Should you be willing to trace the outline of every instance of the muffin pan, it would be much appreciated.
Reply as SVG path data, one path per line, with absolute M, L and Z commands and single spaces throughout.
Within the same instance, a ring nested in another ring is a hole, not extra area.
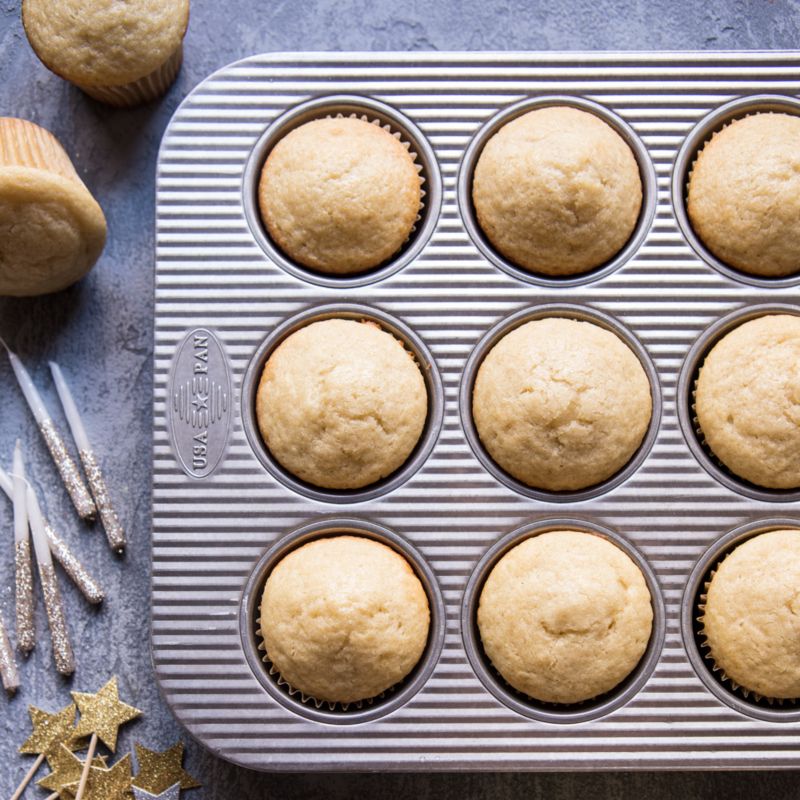
M 799 523 L 798 494 L 762 497 L 711 463 L 691 425 L 690 390 L 699 361 L 732 312 L 748 315 L 778 304 L 798 314 L 793 280 L 754 281 L 710 263 L 687 229 L 681 189 L 695 153 L 726 108 L 752 108 L 767 95 L 793 105 L 800 88 L 800 53 L 566 54 L 267 54 L 230 65 L 201 83 L 180 106 L 164 135 L 157 172 L 152 645 L 156 676 L 179 721 L 212 751 L 241 765 L 266 770 L 606 769 L 792 767 L 800 754 L 796 713 L 754 706 L 717 682 L 699 651 L 692 622 L 698 586 L 726 545 L 725 532 Z M 640 450 L 622 473 L 583 494 L 556 496 L 520 491 L 482 459 L 468 413 L 470 379 L 486 341 L 511 320 L 544 313 L 591 317 L 622 333 L 644 364 L 653 388 L 654 421 Z M 501 686 L 481 655 L 474 631 L 474 593 L 487 566 L 513 537 L 561 524 L 568 522 L 630 544 L 654 592 L 655 625 L 650 647 L 630 679 L 608 696 L 575 707 L 539 708 Z M 414 454 L 398 473 L 361 493 L 327 493 L 299 484 L 273 464 L 254 426 L 252 400 L 265 357 L 285 333 L 320 315 L 370 317 L 402 337 L 424 368 L 431 402 L 428 427 Z M 468 203 L 470 170 L 488 129 L 526 104 L 554 97 L 591 108 L 613 123 L 633 146 L 643 179 L 644 201 L 637 229 L 617 259 L 587 275 L 546 281 L 498 263 L 477 232 Z M 304 538 L 344 529 L 365 531 L 405 553 L 424 582 L 435 622 L 424 658 L 404 683 L 360 708 L 318 708 L 291 695 L 270 676 L 256 637 L 258 595 L 274 559 Z M 255 193 L 260 167 L 280 133 L 311 117 L 363 111 L 410 141 L 424 175 L 425 205 L 413 236 L 397 257 L 372 272 L 350 277 L 320 276 L 287 262 L 270 242 L 259 221 Z

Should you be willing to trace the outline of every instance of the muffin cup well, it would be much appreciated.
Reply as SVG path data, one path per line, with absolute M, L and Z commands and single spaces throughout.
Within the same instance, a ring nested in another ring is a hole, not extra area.
M 290 711 L 316 722 L 347 725 L 371 721 L 395 711 L 410 701 L 425 684 L 436 666 L 443 646 L 446 626 L 445 606 L 434 572 L 422 555 L 399 535 L 380 525 L 360 519 L 339 518 L 320 520 L 302 527 L 274 543 L 256 564 L 243 591 L 240 609 L 240 630 L 245 656 L 254 675 L 273 698 Z M 268 661 L 260 632 L 260 603 L 266 581 L 273 568 L 291 551 L 315 539 L 345 534 L 368 538 L 390 547 L 406 559 L 425 590 L 430 610 L 430 623 L 426 647 L 417 664 L 405 679 L 376 697 L 349 704 L 323 702 L 307 696 L 284 681 Z
M 437 224 L 442 202 L 442 181 L 433 149 L 413 122 L 393 108 L 372 98 L 350 95 L 320 96 L 301 104 L 277 118 L 256 143 L 246 165 L 243 178 L 243 202 L 245 215 L 253 236 L 270 260 L 290 274 L 310 283 L 330 288 L 352 288 L 367 285 L 384 279 L 410 264 L 420 253 L 430 238 Z M 400 249 L 383 264 L 362 272 L 340 275 L 321 272 L 297 263 L 286 255 L 271 238 L 261 218 L 258 201 L 258 187 L 263 166 L 273 147 L 291 131 L 310 121 L 338 116 L 362 118 L 369 122 L 376 122 L 398 138 L 406 145 L 419 170 L 422 194 L 417 220 L 408 239 Z
M 615 271 L 629 261 L 645 240 L 655 215 L 657 200 L 657 183 L 655 169 L 646 148 L 630 126 L 620 117 L 598 103 L 582 98 L 570 96 L 549 95 L 525 99 L 513 104 L 496 114 L 478 130 L 466 149 L 459 168 L 457 187 L 458 204 L 465 229 L 480 253 L 492 264 L 518 280 L 535 285 L 562 288 L 582 285 L 602 279 Z M 642 188 L 642 203 L 637 222 L 627 242 L 613 257 L 603 264 L 585 272 L 562 276 L 548 275 L 531 271 L 519 266 L 499 252 L 484 234 L 478 221 L 472 198 L 472 190 L 474 170 L 487 141 L 506 124 L 530 111 L 553 106 L 567 106 L 592 113 L 610 126 L 629 146 L 638 165 Z
M 519 494 L 545 502 L 577 502 L 590 499 L 610 491 L 628 479 L 643 463 L 657 438 L 662 408 L 661 393 L 657 370 L 645 348 L 632 333 L 609 315 L 591 308 L 570 304 L 548 304 L 520 310 L 496 324 L 481 338 L 466 362 L 459 391 L 459 404 L 462 426 L 472 451 L 487 471 L 500 482 Z M 530 486 L 510 475 L 494 460 L 481 442 L 474 420 L 472 408 L 474 386 L 478 371 L 484 359 L 490 351 L 504 336 L 527 322 L 553 317 L 565 318 L 593 323 L 618 336 L 638 358 L 650 384 L 652 406 L 650 423 L 640 445 L 624 467 L 604 481 L 579 490 L 551 491 Z
M 764 698 L 737 685 L 714 663 L 703 633 L 702 619 L 707 589 L 715 571 L 725 558 L 743 542 L 760 534 L 780 529 L 800 529 L 800 520 L 788 518 L 766 518 L 739 526 L 717 540 L 699 559 L 689 576 L 681 605 L 681 630 L 685 647 L 690 663 L 705 687 L 721 701 L 738 712 L 757 719 L 770 722 L 800 722 L 800 700 L 775 700 Z
M 756 485 L 737 475 L 719 460 L 708 445 L 700 428 L 695 409 L 696 386 L 700 370 L 711 349 L 725 336 L 741 324 L 768 314 L 791 314 L 800 317 L 800 307 L 786 304 L 764 304 L 743 307 L 726 315 L 702 332 L 690 349 L 680 371 L 676 393 L 679 424 L 688 445 L 694 456 L 708 474 L 728 489 L 748 498 L 768 502 L 795 502 L 800 500 L 800 489 L 772 489 Z
M 647 560 L 617 532 L 590 521 L 572 518 L 548 518 L 520 527 L 503 537 L 482 556 L 469 578 L 461 606 L 461 627 L 465 650 L 472 667 L 484 687 L 501 702 L 519 714 L 538 721 L 560 724 L 586 722 L 606 715 L 628 703 L 643 687 L 653 672 L 660 657 L 666 630 L 664 601 L 655 575 Z M 641 571 L 650 592 L 653 618 L 650 640 L 638 664 L 613 690 L 595 698 L 580 703 L 568 704 L 546 703 L 530 698 L 509 685 L 491 663 L 482 646 L 477 620 L 477 611 L 483 586 L 495 565 L 515 546 L 534 536 L 557 530 L 573 530 L 600 536 L 618 547 L 629 556 Z
M 357 304 L 332 304 L 313 307 L 289 318 L 275 328 L 267 337 L 251 358 L 243 379 L 241 416 L 245 433 L 255 455 L 273 477 L 295 492 L 318 502 L 337 503 L 354 503 L 375 499 L 396 489 L 420 469 L 434 448 L 441 428 L 444 410 L 444 391 L 441 377 L 432 355 L 421 339 L 407 326 L 397 319 L 375 308 Z M 424 379 L 428 403 L 425 425 L 417 443 L 403 465 L 385 478 L 359 489 L 346 490 L 326 489 L 301 480 L 286 469 L 275 459 L 261 436 L 256 415 L 256 397 L 263 369 L 272 352 L 287 338 L 298 330 L 312 323 L 333 318 L 374 322 L 382 329 L 396 337 L 415 358 Z
M 800 284 L 800 273 L 783 277 L 770 277 L 751 274 L 727 264 L 712 253 L 695 232 L 689 219 L 687 207 L 688 187 L 692 169 L 700 152 L 713 135 L 734 121 L 757 113 L 774 112 L 800 115 L 800 100 L 794 97 L 777 95 L 756 95 L 738 98 L 717 108 L 701 120 L 688 135 L 677 154 L 673 168 L 671 184 L 672 202 L 676 221 L 681 232 L 692 249 L 704 262 L 723 275 L 737 282 L 764 288 L 781 288 Z

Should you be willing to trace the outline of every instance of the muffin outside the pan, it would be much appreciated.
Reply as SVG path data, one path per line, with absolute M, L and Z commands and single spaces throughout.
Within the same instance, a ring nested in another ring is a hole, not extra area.
M 105 245 L 107 228 L 103 211 L 80 178 L 66 152 L 50 132 L 26 120 L 0 116 L 0 295 L 31 296 L 60 291 L 82 278 L 96 263 Z
M 691 170 L 687 193 L 687 211 L 693 228 L 706 247 L 722 261 L 744 272 L 765 277 L 780 277 L 800 272 L 800 117 L 783 113 L 761 113 L 734 121 L 718 132 L 703 146 Z
M 545 703 L 570 704 L 586 701 L 611 691 L 635 669 L 647 647 L 651 635 L 653 615 L 652 600 L 641 570 L 622 549 L 594 534 L 561 529 L 531 537 L 508 551 L 493 568 L 481 591 L 477 619 L 484 652 L 505 681 L 517 691 Z
M 572 275 L 592 270 L 614 257 L 628 241 L 636 225 L 642 204 L 642 187 L 638 164 L 629 146 L 615 130 L 593 113 L 564 105 L 536 109 L 508 122 L 488 140 L 477 162 L 473 176 L 472 197 L 479 225 L 493 246 L 505 257 L 526 270 L 551 275 Z
M 422 194 L 419 170 L 407 144 L 381 126 L 356 117 L 338 117 L 313 120 L 291 131 L 274 146 L 264 165 L 259 184 L 258 197 L 261 216 L 271 238 L 288 257 L 303 266 L 324 273 L 345 275 L 359 273 L 380 265 L 399 251 L 412 233 L 420 211 Z
M 788 529 L 762 533 L 742 543 L 716 567 L 701 604 L 700 633 L 709 649 L 709 656 L 715 668 L 722 671 L 723 679 L 731 681 L 733 688 L 771 700 L 800 699 L 800 529 Z
M 22 19 L 25 31 L 32 47 L 45 66 L 96 99 L 115 106 L 132 106 L 155 99 L 165 93 L 178 74 L 182 61 L 182 44 L 189 22 L 189 0 L 70 0 L 22 0 Z
M 480 440 L 493 460 L 510 475 L 529 486 L 549 491 L 579 490 L 605 481 L 626 465 L 641 444 L 650 422 L 653 407 L 649 381 L 640 360 L 618 336 L 597 324 L 557 317 L 529 321 L 505 335 L 488 353 L 478 369 L 473 391 L 472 413 Z
M 261 603 L 260 629 L 269 662 L 289 687 L 318 702 L 347 704 L 374 698 L 399 683 L 415 668 L 426 646 L 430 622 L 430 611 L 425 590 L 405 558 L 384 544 L 360 536 L 342 535 L 312 541 L 287 554 L 272 570 L 265 585 Z
M 415 448 L 427 418 L 428 396 L 424 378 L 412 354 L 391 334 L 371 322 L 334 318 L 312 323 L 289 335 L 268 358 L 257 390 L 256 413 L 260 432 L 273 457 L 289 472 L 312 485 L 329 489 L 358 489 L 382 479 L 401 467 Z
M 733 473 L 756 485 L 773 489 L 790 489 L 800 487 L 800 317 L 789 314 L 771 314 L 745 322 L 720 339 L 712 349 L 701 366 L 696 386 L 695 407 L 700 433 L 713 454 Z

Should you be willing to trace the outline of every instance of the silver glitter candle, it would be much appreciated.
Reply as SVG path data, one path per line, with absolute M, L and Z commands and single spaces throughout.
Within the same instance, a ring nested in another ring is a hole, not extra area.
M 58 394 L 74 440 L 77 446 L 86 477 L 110 545 L 115 552 L 120 553 L 125 549 L 125 533 L 114 508 L 101 470 L 70 389 L 58 364 L 50 362 L 50 367 Z
M 27 484 L 25 478 L 25 468 L 19 440 L 17 440 L 14 451 L 13 460 L 12 498 L 14 515 L 15 557 L 15 601 L 17 645 L 22 653 L 27 654 L 34 648 L 36 642 L 34 612 L 33 576 L 31 558 L 31 544 L 29 530 L 27 506 Z
M 80 517 L 85 520 L 93 520 L 96 515 L 96 507 L 80 475 L 76 464 L 68 452 L 62 437 L 55 428 L 51 418 L 46 418 L 39 423 L 39 428 L 69 495 Z
M 6 351 L 20 388 L 35 419 L 71 499 L 81 519 L 93 519 L 96 514 L 96 509 L 87 489 L 82 480 L 75 462 L 70 456 L 62 438 L 56 429 L 39 393 L 19 358 L 0 340 Z
M 34 543 L 45 607 L 50 630 L 55 662 L 58 672 L 64 675 L 71 675 L 75 670 L 74 659 L 67 628 L 61 596 L 41 513 L 38 502 L 32 489 L 28 487 L 27 495 L 29 520 Z
M 87 571 L 65 542 L 45 519 L 44 524 L 45 531 L 52 554 L 61 565 L 87 600 L 91 603 L 98 604 L 104 600 L 104 593 L 100 585 Z
M 2 619 L 0 617 L 0 677 L 6 691 L 10 694 L 14 693 L 18 689 L 20 684 L 19 677 L 13 651 Z

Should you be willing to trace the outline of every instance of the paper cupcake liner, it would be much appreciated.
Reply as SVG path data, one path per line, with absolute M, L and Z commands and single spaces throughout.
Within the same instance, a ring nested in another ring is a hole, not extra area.
M 731 550 L 724 555 L 714 566 L 708 574 L 708 578 L 703 583 L 703 591 L 699 596 L 695 604 L 695 633 L 698 639 L 701 654 L 706 661 L 710 662 L 710 668 L 713 675 L 730 691 L 735 695 L 747 701 L 761 704 L 765 703 L 769 706 L 779 706 L 785 709 L 800 708 L 800 698 L 794 699 L 776 698 L 761 694 L 744 686 L 733 679 L 714 658 L 711 647 L 706 635 L 704 624 L 704 614 L 706 606 L 708 589 L 718 568 L 733 551 Z
M 715 344 L 720 341 L 721 337 L 710 344 L 700 363 L 692 380 L 691 393 L 689 406 L 691 415 L 692 428 L 704 454 L 718 469 L 737 482 L 747 487 L 754 487 L 759 491 L 764 493 L 793 491 L 795 490 L 776 489 L 754 483 L 739 475 L 720 459 L 713 450 L 707 441 L 699 421 L 696 406 L 697 385 L 699 378 L 699 372 L 706 357 Z
M 261 658 L 267 673 L 277 686 L 281 687 L 292 699 L 304 705 L 312 706 L 317 709 L 325 709 L 332 712 L 345 713 L 368 708 L 394 694 L 404 684 L 404 680 L 397 683 L 375 696 L 349 703 L 320 700 L 295 687 L 287 681 L 269 658 L 261 628 L 261 620 L 258 616 L 255 620 L 255 630 L 257 641 L 257 649 L 264 654 Z
M 422 166 L 419 162 L 419 156 L 412 140 L 403 136 L 402 131 L 395 129 L 389 124 L 377 118 L 371 118 L 365 114 L 350 113 L 347 117 L 364 121 L 382 128 L 400 142 L 407 151 L 413 162 L 418 175 L 420 186 L 420 201 L 416 217 L 407 237 L 396 251 L 375 268 L 379 267 L 397 257 L 412 239 L 417 230 L 418 225 L 425 210 L 425 198 L 427 193 L 424 187 L 426 182 Z M 333 115 L 328 114 L 325 118 L 345 118 L 344 114 L 338 113 Z
M 0 165 L 36 168 L 55 173 L 67 179 L 83 184 L 67 154 L 55 136 L 45 129 L 26 120 L 8 117 L 0 117 Z
M 183 54 L 183 48 L 181 43 L 177 48 L 162 65 L 152 72 L 138 80 L 125 84 L 112 86 L 76 84 L 82 91 L 95 99 L 112 106 L 121 107 L 130 107 L 142 104 L 156 99 L 166 93 L 175 80 L 180 70 Z
M 347 278 L 375 271 L 384 267 L 394 261 L 402 254 L 414 237 L 425 212 L 427 192 L 425 186 L 427 180 L 420 162 L 418 151 L 412 138 L 405 135 L 402 131 L 383 119 L 363 113 L 354 112 L 347 114 L 339 112 L 326 113 L 323 107 L 317 116 L 313 117 L 305 122 L 323 119 L 357 119 L 378 126 L 387 132 L 400 142 L 407 151 L 417 172 L 420 186 L 420 198 L 416 216 L 406 238 L 395 251 L 381 262 L 366 269 L 344 273 L 332 273 L 299 264 L 303 269 L 307 269 L 327 275 L 333 275 L 343 278 Z M 283 253 L 286 258 L 293 261 L 289 255 L 275 243 L 279 251 Z M 282 140 L 290 131 L 286 131 L 276 143 Z

